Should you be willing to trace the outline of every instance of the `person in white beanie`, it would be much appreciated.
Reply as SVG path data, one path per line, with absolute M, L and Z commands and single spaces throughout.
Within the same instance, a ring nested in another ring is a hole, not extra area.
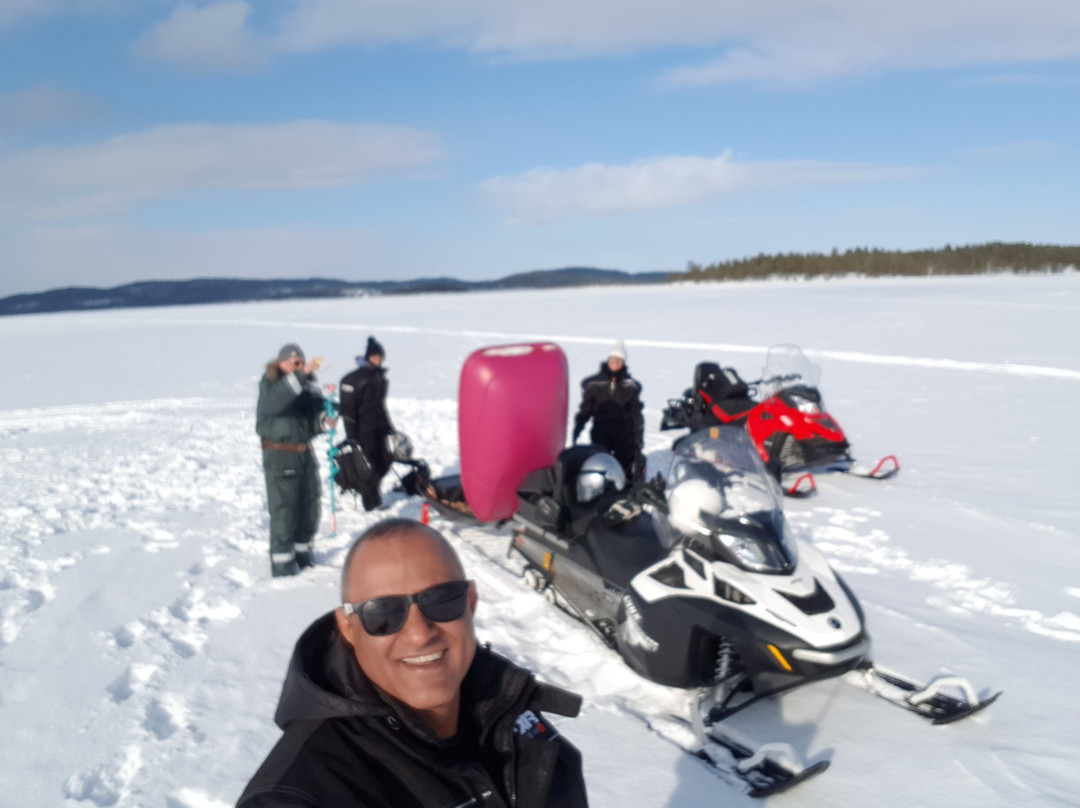
M 573 437 L 575 444 L 588 422 L 592 421 L 591 442 L 608 450 L 621 463 L 629 480 L 642 481 L 645 475 L 645 459 L 642 452 L 644 434 L 640 383 L 630 376 L 626 363 L 627 355 L 625 344 L 619 339 L 610 349 L 597 374 L 582 380 L 582 400 L 575 418 Z

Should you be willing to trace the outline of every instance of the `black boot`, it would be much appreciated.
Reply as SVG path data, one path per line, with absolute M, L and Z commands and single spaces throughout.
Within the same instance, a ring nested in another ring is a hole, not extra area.
M 364 489 L 361 493 L 363 506 L 366 511 L 371 511 L 380 508 L 382 504 L 381 496 L 378 489 L 369 487 Z
M 284 563 L 272 563 L 272 577 L 281 577 L 294 576 L 300 572 L 300 567 L 295 559 Z

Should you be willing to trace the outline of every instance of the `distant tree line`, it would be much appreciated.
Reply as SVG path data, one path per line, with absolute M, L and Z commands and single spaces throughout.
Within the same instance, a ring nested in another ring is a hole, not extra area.
M 1080 246 L 1063 246 L 994 242 L 988 244 L 906 252 L 859 248 L 840 252 L 835 249 L 829 254 L 814 253 L 762 254 L 755 257 L 703 265 L 690 262 L 685 273 L 673 273 L 668 276 L 669 281 L 699 280 L 731 280 L 855 275 L 875 277 L 894 276 L 965 275 L 998 272 L 1028 273 L 1033 272 L 1058 272 L 1080 268 Z

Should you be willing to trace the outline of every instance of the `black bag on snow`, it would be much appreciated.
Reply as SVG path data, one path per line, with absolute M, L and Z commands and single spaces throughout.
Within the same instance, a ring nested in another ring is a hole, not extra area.
M 362 494 L 377 483 L 370 465 L 359 444 L 352 440 L 346 440 L 337 445 L 334 460 L 337 470 L 334 478 L 337 485 L 343 492 L 350 491 Z

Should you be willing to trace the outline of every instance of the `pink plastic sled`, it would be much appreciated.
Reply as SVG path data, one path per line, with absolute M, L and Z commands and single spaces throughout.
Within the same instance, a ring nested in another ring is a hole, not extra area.
M 568 369 L 565 355 L 559 346 L 546 342 L 489 347 L 477 350 L 466 359 L 461 372 L 459 390 L 459 416 L 460 476 L 466 502 L 477 520 L 487 522 L 509 518 L 517 508 L 517 487 L 529 472 L 555 464 L 558 454 L 565 447 L 568 406 Z

